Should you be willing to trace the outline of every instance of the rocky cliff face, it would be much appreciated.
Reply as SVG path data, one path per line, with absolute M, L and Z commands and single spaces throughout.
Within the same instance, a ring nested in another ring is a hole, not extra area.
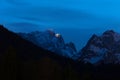
M 119 64 L 120 62 L 120 34 L 116 32 L 115 32 L 112 30 L 105 31 L 102 35 L 99 36 L 95 34 L 90 38 L 86 46 L 77 54 L 77 52 L 75 46 L 72 42 L 68 43 L 65 43 L 63 38 L 62 35 L 58 34 L 51 30 L 46 30 L 48 31 L 40 32 L 39 31 L 28 33 L 19 33 L 18 35 L 22 36 L 25 39 L 32 42 L 33 43 L 37 45 L 38 45 L 38 46 L 51 51 L 63 56 L 70 57 L 70 58 L 82 61 L 86 63 L 98 64 L 103 63 L 107 64 L 110 63 L 115 64 Z
M 105 63 L 112 63 L 117 64 L 115 63 L 120 63 L 120 34 L 113 31 L 113 30 L 109 30 L 105 32 L 100 36 L 98 36 L 94 34 L 90 39 L 87 44 L 81 51 L 80 53 L 81 55 L 79 59 L 83 61 L 88 62 L 95 64 L 102 63 L 100 62 Z
M 65 43 L 63 38 L 62 35 L 59 34 L 54 32 L 55 31 L 49 30 L 43 32 L 37 31 L 29 33 L 18 33 L 18 35 L 19 35 L 25 39 L 29 41 L 30 41 L 38 46 L 51 51 L 59 54 L 63 56 L 70 57 L 72 58 L 76 53 L 77 52 L 76 49 L 75 45 L 71 42 L 69 43 Z

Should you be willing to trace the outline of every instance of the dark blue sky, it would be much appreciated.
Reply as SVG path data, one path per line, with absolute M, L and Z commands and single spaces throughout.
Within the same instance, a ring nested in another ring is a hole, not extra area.
M 99 33 L 104 31 L 108 29 L 113 29 L 119 32 L 120 32 L 120 0 L 0 0 L 0 24 L 4 24 L 5 26 L 11 30 L 16 31 L 14 32 L 22 31 L 26 32 L 36 30 L 43 30 L 51 28 L 54 29 L 59 32 L 63 35 L 66 41 L 71 41 L 75 42 L 77 46 L 79 46 L 79 47 L 83 46 L 86 41 L 88 40 L 89 36 L 93 33 Z M 74 34 L 76 36 L 70 36 Z M 81 43 L 82 41 L 81 46 L 80 45 L 80 41 Z M 83 35 L 84 33 L 84 37 Z M 81 38 L 82 36 L 82 40 Z

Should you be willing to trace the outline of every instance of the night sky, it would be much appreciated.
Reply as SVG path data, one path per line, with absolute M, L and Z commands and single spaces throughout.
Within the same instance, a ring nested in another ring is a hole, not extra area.
M 79 48 L 83 47 L 91 35 L 95 33 L 98 34 L 99 34 L 109 29 L 112 29 L 118 32 L 120 32 L 120 0 L 0 0 L 0 24 L 2 24 L 6 26 L 9 29 L 16 32 L 28 32 L 38 30 L 45 30 L 50 28 L 54 29 L 57 32 L 61 33 L 66 41 L 73 41 L 76 45 Z

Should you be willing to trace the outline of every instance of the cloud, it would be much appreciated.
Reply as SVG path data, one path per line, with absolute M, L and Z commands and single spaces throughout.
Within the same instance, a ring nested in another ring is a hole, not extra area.
M 113 2 L 112 0 L 102 0 L 98 1 L 94 0 L 73 0 L 38 0 L 19 0 L 21 1 L 15 0 L 7 0 L 5 1 L 7 2 L 3 1 L 5 5 L 0 7 L 1 12 L 0 13 L 0 22 L 1 24 L 12 25 L 14 26 L 14 22 L 16 25 L 16 23 L 18 24 L 22 22 L 23 23 L 30 23 L 35 25 L 39 25 L 39 28 L 43 28 L 45 29 L 50 27 L 55 28 L 94 28 L 110 26 L 118 26 L 120 25 L 119 21 L 120 16 L 119 15 L 115 15 L 120 12 L 116 13 L 114 11 L 118 10 L 113 8 L 116 8 L 115 2 L 116 4 L 116 0 L 114 0 L 114 2 L 115 3 L 110 3 Z M 117 18 L 112 16 L 117 16 Z M 20 5 L 15 5 L 15 4 L 19 4 Z M 23 4 L 27 4 L 28 5 L 23 5 Z M 9 6 L 8 4 L 9 2 Z

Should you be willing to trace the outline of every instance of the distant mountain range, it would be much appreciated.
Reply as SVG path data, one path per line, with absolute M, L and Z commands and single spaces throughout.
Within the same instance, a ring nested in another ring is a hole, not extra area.
M 64 39 L 63 39 L 62 35 L 59 34 L 54 32 L 55 31 L 50 30 L 46 30 L 48 31 L 42 32 L 39 31 L 28 33 L 29 34 L 25 33 L 18 33 L 18 35 L 19 35 L 25 39 L 29 41 L 30 41 L 38 46 L 51 51 L 59 54 L 64 56 L 72 58 L 75 54 L 76 56 L 77 51 L 75 46 L 74 43 L 70 42 L 71 43 L 65 43 Z
M 103 62 L 107 64 L 108 63 L 112 63 L 117 64 L 115 63 L 120 63 L 120 34 L 116 32 L 115 32 L 112 30 L 105 31 L 101 36 L 98 36 L 94 34 L 89 40 L 86 46 L 81 50 L 79 51 L 81 52 L 77 52 L 76 48 L 74 44 L 74 43 L 71 42 L 66 44 L 64 41 L 64 38 L 63 40 L 62 35 L 58 34 L 51 30 L 48 30 L 44 32 L 35 31 L 37 32 L 25 33 L 19 33 L 17 34 L 21 36 L 25 39 L 32 42 L 33 43 L 43 48 L 59 54 L 60 55 L 72 58 L 73 59 L 78 59 L 84 61 L 85 63 L 88 62 L 93 64 L 97 64 L 101 62 Z
M 14 33 L 6 29 L 2 26 L 0 26 L 0 79 L 3 80 L 111 80 L 109 79 L 115 80 L 119 80 L 120 68 L 120 57 L 119 59 L 120 51 L 120 34 L 115 32 L 112 30 L 105 31 L 101 36 L 98 36 L 94 34 L 90 39 L 87 44 L 83 49 L 78 52 L 72 42 L 68 43 L 65 43 L 63 37 L 62 39 L 62 35 L 55 33 L 54 32 L 50 30 L 43 32 L 38 32 L 38 31 L 30 33 Z

